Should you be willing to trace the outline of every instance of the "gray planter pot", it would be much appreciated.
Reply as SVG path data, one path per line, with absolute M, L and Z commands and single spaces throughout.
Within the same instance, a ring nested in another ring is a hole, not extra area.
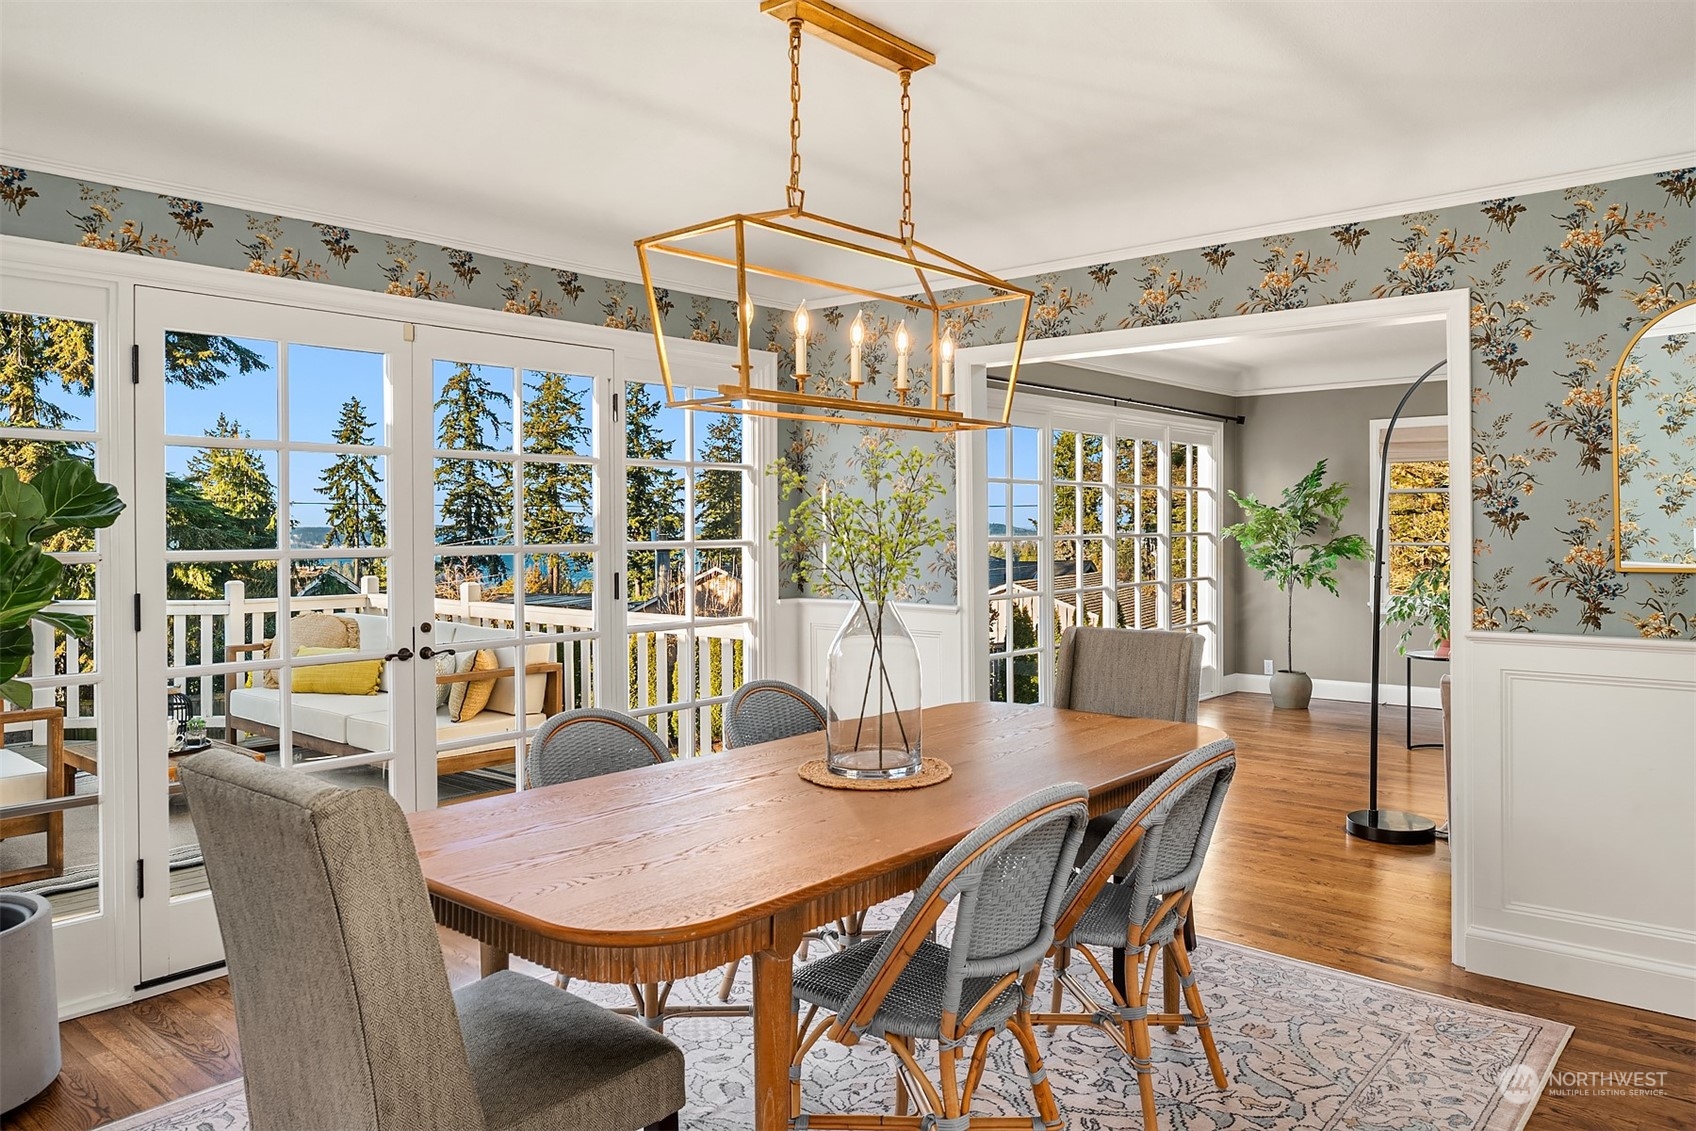
M 61 1047 L 57 1013 L 52 908 L 46 898 L 26 893 L 0 893 L 0 1002 L 4 1003 L 0 1011 L 0 1110 L 9 1111 L 32 1099 L 54 1081 L 61 1068 Z
M 1273 705 L 1276 709 L 1307 710 L 1311 699 L 1313 685 L 1311 678 L 1304 672 L 1281 671 L 1275 673 L 1270 679 L 1270 689 Z

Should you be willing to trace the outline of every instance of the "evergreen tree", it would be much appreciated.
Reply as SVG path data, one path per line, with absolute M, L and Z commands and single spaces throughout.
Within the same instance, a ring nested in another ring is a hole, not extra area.
M 251 372 L 268 370 L 269 366 L 260 354 L 229 337 L 176 331 L 165 334 L 165 366 L 167 382 L 198 389 L 215 385 L 232 375 L 231 366 L 236 374 L 245 376 Z
M 683 480 L 680 473 L 669 468 L 631 465 L 627 469 L 627 536 L 632 543 L 682 539 L 683 533 Z M 625 426 L 627 459 L 634 460 L 668 460 L 677 458 L 673 441 L 665 439 L 655 421 L 663 405 L 647 383 L 629 382 L 626 386 Z M 628 588 L 633 599 L 655 595 L 657 558 L 668 552 L 634 554 L 629 567 Z
M 238 447 L 206 447 L 188 461 L 186 478 L 167 477 L 167 545 L 174 549 L 277 549 L 277 492 L 259 453 Z M 221 597 L 224 582 L 237 579 L 246 582 L 250 595 L 276 595 L 276 567 L 274 562 L 235 562 L 227 563 L 178 563 L 171 568 L 171 597 Z M 250 435 L 222 412 L 207 436 L 234 438 Z
M 356 547 L 386 546 L 386 505 L 376 457 L 349 452 L 340 454 L 321 475 L 321 484 L 316 490 L 328 499 L 327 516 L 329 531 L 326 544 Z M 372 442 L 373 422 L 366 417 L 364 407 L 356 396 L 343 403 L 333 439 L 338 445 L 369 446 Z M 352 569 L 355 580 L 369 572 L 382 573 L 380 560 L 353 559 Z
M 93 419 L 83 420 L 44 395 L 44 386 L 56 381 L 64 391 L 88 398 L 92 392 L 94 376 L 93 327 L 91 323 L 0 312 L 0 425 L 52 429 L 93 426 Z M 28 481 L 62 454 L 71 454 L 72 446 L 62 442 L 27 439 L 0 439 L 0 459 L 17 470 L 22 480 Z
M 588 465 L 548 462 L 527 463 L 524 472 L 523 496 L 526 542 L 534 544 L 580 543 L 592 540 L 593 472 Z M 591 443 L 591 432 L 581 394 L 572 392 L 565 374 L 541 373 L 539 382 L 525 385 L 531 395 L 525 400 L 523 421 L 526 453 L 537 455 L 568 455 L 583 451 Z M 563 554 L 546 554 L 539 557 L 540 574 L 529 591 L 556 593 L 573 591 Z
M 263 540 L 248 549 L 275 545 L 277 500 L 275 487 L 258 452 L 238 447 L 208 447 L 200 450 L 188 463 L 187 470 L 201 497 L 231 517 L 258 523 Z M 208 437 L 245 438 L 251 435 L 221 412 L 213 427 L 205 432 Z
M 495 543 L 510 528 L 512 508 L 511 483 L 507 467 L 473 459 L 451 458 L 438 460 L 434 484 L 440 493 L 438 542 L 445 546 Z M 445 383 L 433 407 L 442 413 L 437 436 L 438 448 L 471 451 L 494 451 L 491 436 L 499 437 L 503 422 L 492 406 L 497 404 L 510 406 L 511 396 L 496 389 L 475 366 L 461 363 Z M 496 581 L 507 573 L 505 559 L 492 555 L 469 557 L 465 563 Z

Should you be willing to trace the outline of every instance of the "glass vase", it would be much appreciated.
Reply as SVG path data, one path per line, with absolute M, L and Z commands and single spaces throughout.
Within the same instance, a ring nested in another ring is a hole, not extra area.
M 856 603 L 831 643 L 826 678 L 828 769 L 834 775 L 858 779 L 897 779 L 917 774 L 921 767 L 921 672 L 916 644 L 892 603 L 872 604 Z

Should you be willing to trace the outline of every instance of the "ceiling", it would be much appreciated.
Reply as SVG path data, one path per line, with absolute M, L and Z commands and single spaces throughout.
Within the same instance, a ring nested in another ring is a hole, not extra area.
M 1439 197 L 1471 202 L 1507 185 L 1571 183 L 1593 170 L 1683 164 L 1696 142 L 1696 3 L 1585 2 L 1544 5 L 1347 0 L 1332 3 L 962 2 L 955 0 L 848 0 L 847 7 L 936 52 L 940 63 L 914 77 L 914 205 L 920 239 L 1005 275 L 1311 225 L 1339 215 L 1379 216 Z M 780 207 L 787 168 L 785 29 L 750 0 L 544 3 L 75 3 L 8 0 L 0 6 L 0 154 L 9 162 L 609 275 L 633 275 L 632 239 L 728 213 Z M 899 210 L 897 83 L 889 73 L 810 38 L 803 52 L 803 183 L 814 210 L 891 230 Z M 726 288 L 679 265 L 665 281 L 719 294 Z M 1624 33 L 1632 40 L 1628 62 L 1596 47 Z
M 1409 383 L 1446 356 L 1446 324 L 1441 320 L 1381 323 L 1232 337 L 1208 337 L 1193 344 L 1182 342 L 1124 353 L 1063 362 L 1069 366 L 1231 396 L 1242 396 Z

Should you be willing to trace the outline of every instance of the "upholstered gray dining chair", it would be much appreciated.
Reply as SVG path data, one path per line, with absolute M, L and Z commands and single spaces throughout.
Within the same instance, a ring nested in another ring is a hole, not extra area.
M 257 1131 L 334 1128 L 350 1131 L 539 1131 L 544 1128 L 601 1131 L 675 1125 L 684 1097 L 684 1056 L 662 1036 L 542 981 L 506 970 L 451 992 L 422 873 L 403 813 L 381 789 L 341 789 L 302 773 L 266 766 L 229 751 L 210 751 L 185 759 L 179 770 L 217 907 L 235 1007 L 251 1126 Z
M 905 1116 L 909 1102 L 916 1102 L 927 1126 L 966 1131 L 976 1122 L 968 1113 L 993 1033 L 1005 1028 L 1021 1045 L 1034 1098 L 1043 1126 L 1060 1128 L 1060 1117 L 1042 1063 L 1027 1007 L 1045 956 L 1054 939 L 1054 928 L 1087 816 L 1087 793 L 1078 783 L 1062 783 L 1042 790 L 1000 811 L 949 851 L 934 868 L 889 933 L 800 967 L 794 980 L 794 1030 L 800 1036 L 791 1071 L 791 1123 L 800 1127 L 810 1122 L 801 1109 L 801 1064 L 822 1035 L 847 1046 L 867 1035 L 881 1038 L 896 1053 L 896 1116 Z M 937 1040 L 940 1084 L 933 1083 L 914 1055 L 914 1041 Z M 952 938 L 946 945 L 929 937 L 943 912 L 952 903 L 956 911 Z M 848 1125 L 859 1117 L 833 1117 L 833 1125 Z M 968 1064 L 963 1087 L 958 1078 L 961 1062 Z M 881 1125 L 876 1116 L 867 1115 L 867 1125 Z
M 742 685 L 732 694 L 724 714 L 726 747 L 736 748 L 825 730 L 827 723 L 826 709 L 815 698 L 800 688 L 780 680 L 756 680 Z
M 651 728 L 635 718 L 617 711 L 597 708 L 580 708 L 559 713 L 542 723 L 530 745 L 525 762 L 525 781 L 527 789 L 553 785 L 674 761 L 672 755 Z M 631 984 L 634 1006 L 617 1012 L 636 1014 L 657 1031 L 668 1016 L 747 1016 L 751 1010 L 743 1006 L 668 1006 L 671 982 Z M 734 980 L 734 964 L 725 980 L 726 986 Z
M 1195 978 L 1183 932 L 1194 890 L 1236 766 L 1234 743 L 1225 738 L 1186 755 L 1129 804 L 1070 884 L 1057 922 L 1052 1012 L 1032 1015 L 1033 1025 L 1097 1025 L 1111 1035 L 1130 1059 L 1137 1074 L 1145 1129 L 1157 1131 L 1150 1024 L 1196 1027 L 1217 1087 L 1224 1090 L 1228 1083 Z M 1171 958 L 1167 976 L 1176 975 L 1186 1007 L 1150 1014 L 1144 970 L 1159 960 L 1162 950 Z M 1104 1008 L 1069 967 L 1072 951 L 1083 954 L 1111 999 L 1111 1008 Z M 1089 946 L 1123 949 L 1130 962 L 1121 986 Z M 1082 1008 L 1076 1013 L 1061 1012 L 1063 992 L 1075 998 Z
M 1204 642 L 1199 633 L 1167 630 L 1072 627 L 1063 633 L 1056 662 L 1053 707 L 1191 723 L 1196 722 Z

